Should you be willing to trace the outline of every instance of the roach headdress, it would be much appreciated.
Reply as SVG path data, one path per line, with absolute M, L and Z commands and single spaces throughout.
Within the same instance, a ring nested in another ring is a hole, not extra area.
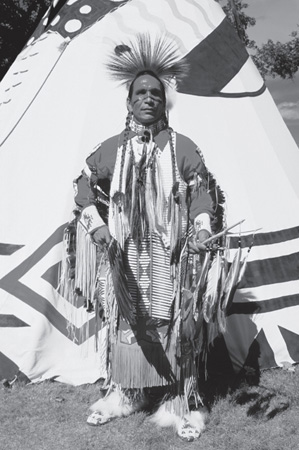
M 107 67 L 113 78 L 125 85 L 129 89 L 134 80 L 142 73 L 149 72 L 161 81 L 165 88 L 174 82 L 178 83 L 187 75 L 188 69 L 188 64 L 181 56 L 176 43 L 165 36 L 158 37 L 153 42 L 149 34 L 138 34 L 135 41 L 123 42 L 115 47 L 114 52 L 109 58 L 107 63 Z

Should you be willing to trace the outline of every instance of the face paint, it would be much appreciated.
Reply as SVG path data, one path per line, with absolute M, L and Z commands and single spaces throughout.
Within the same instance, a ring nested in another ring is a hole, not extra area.
M 164 93 L 160 81 L 149 74 L 143 74 L 134 81 L 131 98 L 128 101 L 128 108 L 130 112 L 132 112 L 134 117 L 137 122 L 143 125 L 150 125 L 156 122 L 161 118 L 165 111 Z

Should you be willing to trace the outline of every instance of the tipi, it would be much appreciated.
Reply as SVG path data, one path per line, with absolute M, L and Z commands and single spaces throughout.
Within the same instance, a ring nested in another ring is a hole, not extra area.
M 0 209 L 2 213 L 0 243 L 0 378 L 27 377 L 31 382 L 51 378 L 73 384 L 91 383 L 106 375 L 94 345 L 94 312 L 87 312 L 80 302 L 74 307 L 57 293 L 58 269 L 62 254 L 62 234 L 73 207 L 72 180 L 81 172 L 86 157 L 98 143 L 122 130 L 126 113 L 125 104 L 126 93 L 107 77 L 103 62 L 108 51 L 117 43 L 142 31 L 155 35 L 162 32 L 175 39 L 183 56 L 187 56 L 192 68 L 189 78 L 179 87 L 170 116 L 171 127 L 193 139 L 200 147 L 210 170 L 214 173 L 227 198 L 227 226 L 244 219 L 244 223 L 231 240 L 231 259 L 238 246 L 239 231 L 245 251 L 252 244 L 253 230 L 259 229 L 254 238 L 245 275 L 235 295 L 228 321 L 228 328 L 220 345 L 227 363 L 236 373 L 255 362 L 261 369 L 299 362 L 299 270 L 299 183 L 297 172 L 299 153 L 263 81 L 218 3 L 213 0 L 53 0 L 52 4 L 26 46 L 18 57 L 0 85 L 0 155 L 2 172 L 1 179 Z

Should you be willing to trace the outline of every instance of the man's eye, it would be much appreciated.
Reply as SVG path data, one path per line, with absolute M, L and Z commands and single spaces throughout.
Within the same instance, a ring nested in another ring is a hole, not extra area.
M 161 92 L 158 90 L 155 90 L 151 91 L 151 93 L 153 96 L 161 98 L 162 96 Z

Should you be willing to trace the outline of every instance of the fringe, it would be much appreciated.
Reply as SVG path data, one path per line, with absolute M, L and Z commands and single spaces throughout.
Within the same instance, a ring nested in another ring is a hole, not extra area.
M 158 205 L 157 204 L 157 199 L 156 195 L 157 193 L 156 188 L 157 190 L 157 184 L 155 178 L 154 180 L 155 170 L 153 169 L 147 171 L 146 178 L 145 202 L 146 208 L 146 213 L 149 230 L 150 234 L 151 233 L 156 230 L 156 220 L 157 222 L 156 216 L 158 212 L 157 209 Z
M 63 241 L 62 259 L 59 270 L 59 284 L 57 288 L 58 292 L 67 300 L 73 304 L 74 296 L 74 278 L 70 272 L 74 270 L 70 268 L 70 257 L 69 252 L 68 239 L 65 231 Z
M 114 194 L 114 195 L 110 204 L 110 208 L 112 212 L 112 219 L 114 222 L 115 238 L 119 243 L 122 249 L 124 249 L 125 242 L 129 234 L 129 228 L 130 230 L 128 219 L 124 213 L 124 209 L 126 202 L 125 194 L 119 191 Z
M 154 205 L 155 211 L 154 218 L 155 216 L 155 230 L 158 234 L 162 234 L 166 232 L 164 224 L 164 217 L 166 205 L 166 200 L 165 195 L 162 184 L 162 171 L 159 158 L 155 158 L 155 165 L 153 165 L 152 187 L 155 197 Z
M 179 395 L 175 396 L 175 397 L 167 399 L 164 400 L 163 405 L 165 405 L 165 411 L 175 415 L 181 418 L 185 416 L 185 415 L 189 413 L 189 407 L 187 403 L 186 405 L 186 401 L 185 396 Z
M 110 341 L 115 337 L 117 332 L 118 316 L 118 307 L 114 290 L 114 286 L 112 276 L 110 269 L 108 269 L 106 279 L 106 294 L 105 309 L 105 313 L 106 319 L 109 325 L 110 335 Z
M 196 333 L 195 321 L 194 316 L 194 298 L 192 294 L 189 290 L 183 289 L 181 303 L 181 329 L 180 333 L 182 341 L 193 341 L 195 337 Z
M 71 307 L 66 308 L 65 315 L 67 319 L 67 329 L 68 335 L 74 343 L 77 340 L 75 330 L 76 332 L 76 317 L 77 311 L 76 307 L 77 303 L 77 295 L 75 292 L 75 274 L 76 252 L 76 228 L 77 226 L 76 219 L 73 219 L 64 230 L 63 240 L 62 261 L 59 270 L 59 283 L 57 290 L 63 298 L 67 300 Z
M 169 426 L 174 424 L 172 422 L 173 418 L 169 416 L 170 414 L 180 419 L 192 413 L 191 408 L 196 410 L 200 409 L 204 406 L 201 398 L 198 392 L 197 387 L 196 379 L 192 376 L 185 380 L 185 389 L 183 395 L 166 394 L 162 400 L 160 406 L 158 410 L 154 415 L 152 419 L 157 425 L 164 426 Z M 171 421 L 169 424 L 169 420 Z
M 76 309 L 77 303 L 77 295 L 74 291 L 74 288 L 75 284 L 74 280 L 68 280 L 67 287 L 68 285 L 68 292 L 64 291 L 64 293 L 62 293 L 63 297 L 68 301 L 71 306 L 71 307 L 66 308 L 65 315 L 67 322 L 67 330 L 68 336 L 73 342 L 77 342 L 76 331 L 77 307 Z
M 158 346 L 154 344 L 149 344 L 144 351 L 144 345 L 141 347 L 137 344 L 128 345 L 118 342 L 112 345 L 112 377 L 113 381 L 127 388 L 136 388 L 140 389 L 148 387 L 159 386 L 168 386 L 173 384 L 175 379 L 176 373 L 178 369 L 176 360 L 175 347 L 171 345 L 166 354 L 162 346 Z M 168 380 L 160 373 L 169 373 L 169 379 Z M 172 369 L 173 375 L 168 371 Z M 159 371 L 155 368 L 159 366 Z
M 108 262 L 107 251 L 103 252 L 98 266 L 96 278 L 96 285 L 93 299 L 94 303 L 95 315 L 95 347 L 97 352 L 99 349 L 99 331 L 102 329 L 106 322 L 106 315 L 105 311 L 106 299 L 107 284 L 106 273 L 109 267 Z
M 179 282 L 178 283 L 178 278 L 174 278 L 173 282 L 174 282 L 173 298 L 171 308 L 170 315 L 170 319 L 168 329 L 166 335 L 167 339 L 167 343 L 166 347 L 167 351 L 172 341 L 177 342 L 178 340 L 180 324 L 180 314 L 181 292 L 181 286 Z M 179 359 L 180 355 L 180 350 L 179 352 L 180 346 L 177 346 L 177 356 Z
M 92 301 L 94 294 L 97 270 L 96 257 L 96 247 L 91 240 L 90 236 L 79 221 L 77 228 L 77 234 L 76 247 L 77 251 L 76 256 L 76 261 L 75 284 L 87 301 Z
M 172 404 L 172 400 L 168 399 L 163 402 L 159 407 L 157 411 L 156 411 L 149 420 L 158 426 L 163 428 L 166 427 L 173 427 L 174 429 L 178 429 L 182 420 L 180 416 L 173 411 L 180 411 L 180 408 L 176 408 L 176 405 Z
M 169 221 L 171 226 L 170 231 L 170 254 L 171 256 L 170 265 L 177 264 L 179 260 L 181 251 L 181 238 L 180 240 L 182 230 L 180 208 L 178 194 L 178 181 L 174 186 L 171 194 L 169 200 Z
M 125 270 L 125 265 L 123 251 L 119 244 L 116 240 L 112 239 L 109 246 L 108 251 L 108 255 L 111 273 L 112 278 L 114 287 L 114 293 L 117 301 L 119 314 L 126 322 L 131 324 L 135 323 L 136 319 L 136 313 L 133 301 L 130 292 L 129 292 L 127 276 Z
M 124 207 L 124 215 L 129 218 L 129 222 L 131 225 L 132 221 L 132 213 L 135 207 L 136 198 L 135 197 L 135 189 L 136 179 L 134 167 L 134 158 L 132 153 L 131 151 L 129 161 L 127 165 L 125 184 Z
M 111 342 L 114 342 L 117 334 L 118 320 L 118 306 L 116 301 L 112 276 L 106 252 L 103 256 L 98 268 L 96 287 L 96 291 L 94 296 L 95 306 L 95 349 L 99 354 L 99 359 L 103 368 L 102 372 L 106 372 L 105 386 L 111 382 Z
M 75 209 L 74 213 L 75 217 L 68 225 L 64 230 L 63 239 L 63 247 L 62 262 L 60 268 L 59 285 L 57 289 L 67 300 L 72 300 L 73 292 L 73 281 L 75 277 L 76 250 L 76 238 L 77 220 L 76 216 L 78 213 Z

